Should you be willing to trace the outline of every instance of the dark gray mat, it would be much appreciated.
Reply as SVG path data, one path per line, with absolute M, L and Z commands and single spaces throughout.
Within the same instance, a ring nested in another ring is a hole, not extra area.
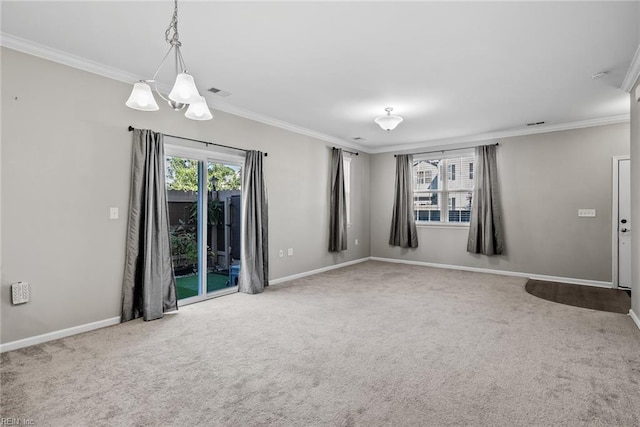
M 631 301 L 630 294 L 626 291 L 618 289 L 611 289 L 580 285 L 536 280 L 529 279 L 526 284 L 525 288 L 528 293 L 543 299 L 568 305 L 604 311 L 627 314 L 631 307 Z

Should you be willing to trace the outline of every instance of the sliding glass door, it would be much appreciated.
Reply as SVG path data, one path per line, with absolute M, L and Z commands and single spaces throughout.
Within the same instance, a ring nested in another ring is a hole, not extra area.
M 201 205 L 202 195 L 200 189 L 200 161 L 193 159 L 167 156 L 165 160 L 167 197 L 169 209 L 169 218 L 170 240 L 174 272 L 176 279 L 178 299 L 183 299 L 201 295 L 199 275 L 201 262 L 200 251 L 202 234 L 200 228 L 201 220 Z
M 212 153 L 201 150 L 186 150 L 181 147 L 167 147 L 165 160 L 167 196 L 168 200 L 172 259 L 180 304 L 190 303 L 236 290 L 240 251 L 241 159 L 213 160 Z
M 208 181 L 207 194 L 208 203 L 207 220 L 207 256 L 208 274 L 206 280 L 208 293 L 215 292 L 224 288 L 236 286 L 240 259 L 240 215 L 241 191 L 240 166 L 222 163 L 209 160 L 207 164 Z

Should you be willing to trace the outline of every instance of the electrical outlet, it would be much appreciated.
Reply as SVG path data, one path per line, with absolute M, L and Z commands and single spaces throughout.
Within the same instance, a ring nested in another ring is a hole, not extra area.
M 279 257 L 282 257 L 280 258 L 284 257 L 284 250 L 282 249 L 280 250 L 279 251 Z
M 111 207 L 110 209 L 109 218 L 112 220 L 117 220 L 119 217 L 119 209 L 116 207 Z
M 596 210 L 594 209 L 578 209 L 578 216 L 581 217 L 596 217 Z
M 29 286 L 28 282 L 19 282 L 11 285 L 12 298 L 12 302 L 14 305 L 26 303 L 29 301 Z
M 289 248 L 288 251 L 288 256 L 293 256 L 293 248 Z
M 358 246 L 359 242 L 357 238 L 355 240 L 355 245 Z

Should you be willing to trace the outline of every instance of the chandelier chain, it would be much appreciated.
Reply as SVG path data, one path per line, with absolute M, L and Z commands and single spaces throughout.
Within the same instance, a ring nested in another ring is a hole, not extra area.
M 174 10 L 171 22 L 165 32 L 165 39 L 169 44 L 173 45 L 180 46 L 181 44 L 179 40 L 178 25 L 178 9 L 177 0 L 174 0 Z M 173 34 L 170 33 L 173 31 Z

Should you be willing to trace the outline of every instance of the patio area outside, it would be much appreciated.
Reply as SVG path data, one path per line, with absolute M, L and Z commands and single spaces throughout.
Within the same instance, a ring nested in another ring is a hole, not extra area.
M 199 286 L 197 273 L 184 276 L 176 277 L 177 295 L 178 299 L 183 299 L 199 295 L 198 288 Z M 223 272 L 207 273 L 207 293 L 211 293 L 229 287 L 229 275 Z

